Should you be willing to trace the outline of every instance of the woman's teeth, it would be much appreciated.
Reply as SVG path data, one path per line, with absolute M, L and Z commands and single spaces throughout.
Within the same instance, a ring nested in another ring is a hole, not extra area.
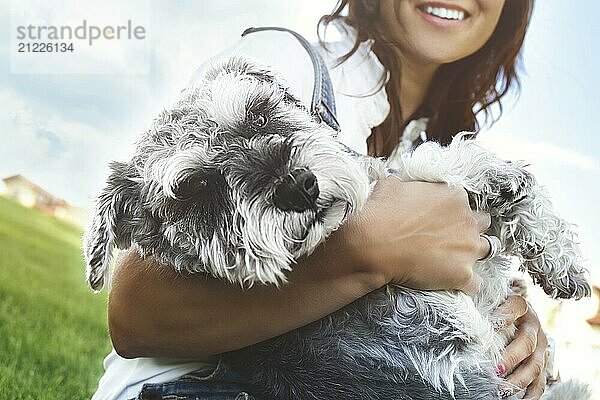
M 465 13 L 462 11 L 455 10 L 428 6 L 424 8 L 426 13 L 440 18 L 452 20 L 456 20 L 460 21 L 465 18 Z

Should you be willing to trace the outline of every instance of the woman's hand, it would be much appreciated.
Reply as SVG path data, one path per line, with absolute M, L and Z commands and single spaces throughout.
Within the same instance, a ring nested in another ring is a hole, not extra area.
M 544 392 L 546 384 L 545 366 L 546 362 L 546 350 L 548 342 L 536 313 L 528 305 L 524 298 L 520 296 L 510 296 L 505 303 L 496 310 L 495 314 L 505 327 L 514 323 L 517 328 L 516 334 L 512 341 L 506 347 L 501 364 L 497 368 L 497 372 L 500 376 L 506 373 L 506 381 L 526 391 L 523 399 L 539 399 Z
M 402 182 L 393 176 L 379 181 L 363 211 L 341 228 L 349 233 L 344 236 L 356 244 L 353 259 L 374 269 L 379 269 L 389 281 L 417 289 L 432 290 L 457 289 L 470 293 L 478 292 L 481 280 L 473 272 L 472 268 L 476 261 L 486 256 L 489 251 L 489 243 L 479 235 L 490 227 L 490 215 L 471 211 L 466 191 L 461 188 L 451 188 L 443 183 Z

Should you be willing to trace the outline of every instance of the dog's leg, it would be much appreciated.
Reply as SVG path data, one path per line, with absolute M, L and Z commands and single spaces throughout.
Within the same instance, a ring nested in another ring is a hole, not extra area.
M 502 160 L 473 141 L 456 138 L 449 147 L 442 147 L 434 143 L 423 144 L 412 153 L 403 156 L 404 167 L 400 172 L 402 179 L 442 182 L 464 187 L 469 193 L 472 208 L 490 212 L 493 218 L 490 233 L 500 238 L 506 252 L 521 257 L 522 266 L 550 296 L 564 298 L 579 298 L 590 295 L 591 289 L 584 269 L 581 265 L 581 256 L 571 224 L 560 218 L 554 210 L 547 194 L 521 162 L 510 162 Z
M 548 294 L 555 298 L 572 298 L 579 299 L 592 294 L 586 271 L 581 265 L 582 260 L 576 237 L 572 225 L 557 215 L 553 208 L 546 191 L 531 177 L 529 182 L 519 194 L 496 209 L 498 213 L 496 218 L 498 222 L 494 227 L 495 233 L 504 243 L 510 253 L 519 255 L 522 261 L 522 266 L 543 289 Z
M 488 163 L 482 163 L 481 167 L 486 169 L 485 173 L 472 173 L 467 177 L 467 184 L 477 189 L 471 196 L 472 206 L 492 213 L 492 223 L 490 233 L 499 237 L 507 253 L 517 255 L 521 261 L 521 268 L 525 270 L 532 276 L 533 280 L 543 288 L 545 292 L 555 298 L 573 298 L 578 299 L 592 294 L 586 271 L 581 264 L 582 260 L 573 226 L 558 215 L 554 209 L 545 190 L 525 168 L 525 164 L 521 162 L 508 162 L 493 156 L 486 159 Z

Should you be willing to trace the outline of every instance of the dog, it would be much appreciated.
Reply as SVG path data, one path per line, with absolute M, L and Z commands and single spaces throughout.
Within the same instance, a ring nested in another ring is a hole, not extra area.
M 503 250 L 490 260 L 476 263 L 475 272 L 483 278 L 482 290 L 474 298 L 457 291 L 421 291 L 390 284 L 320 320 L 286 334 L 223 356 L 226 363 L 247 377 L 267 399 L 498 399 L 508 384 L 493 371 L 516 328 L 498 329 L 491 313 L 510 295 L 510 265 L 515 256 L 524 270 L 553 298 L 583 298 L 592 292 L 571 225 L 556 215 L 548 196 L 522 162 L 504 161 L 460 134 L 447 147 L 427 141 L 412 151 L 400 155 L 398 170 L 388 170 L 385 160 L 356 154 L 336 139 L 336 131 L 314 118 L 277 73 L 251 59 L 235 57 L 215 63 L 196 84 L 184 89 L 174 107 L 164 110 L 137 142 L 135 154 L 129 162 L 113 162 L 105 189 L 98 196 L 94 215 L 84 237 L 87 282 L 99 292 L 108 279 L 112 249 L 135 247 L 142 256 L 151 256 L 168 268 L 208 275 L 247 287 L 256 284 L 283 285 L 297 258 L 308 255 L 351 215 L 360 212 L 378 180 L 391 175 L 403 181 L 443 182 L 467 190 L 472 208 L 492 214 L 490 233 L 501 240 Z

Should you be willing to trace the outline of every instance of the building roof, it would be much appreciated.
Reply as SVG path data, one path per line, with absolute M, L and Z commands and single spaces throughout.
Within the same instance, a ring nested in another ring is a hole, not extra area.
M 53 202 L 62 204 L 67 205 L 66 201 L 55 196 L 30 180 L 22 175 L 18 174 L 1 179 L 7 186 L 11 183 L 19 183 L 28 186 L 37 192 L 42 194 L 52 199 Z

